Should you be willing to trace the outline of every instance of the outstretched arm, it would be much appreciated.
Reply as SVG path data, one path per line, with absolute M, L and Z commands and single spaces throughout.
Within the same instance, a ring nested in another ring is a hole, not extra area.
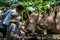
M 19 40 L 20 38 L 21 37 L 13 32 L 11 32 L 10 35 L 10 37 L 15 38 Z

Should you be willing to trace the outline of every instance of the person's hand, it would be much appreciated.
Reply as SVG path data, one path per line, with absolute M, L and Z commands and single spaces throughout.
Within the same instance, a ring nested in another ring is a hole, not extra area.
M 18 40 L 20 40 L 20 36 L 17 35 L 16 38 Z

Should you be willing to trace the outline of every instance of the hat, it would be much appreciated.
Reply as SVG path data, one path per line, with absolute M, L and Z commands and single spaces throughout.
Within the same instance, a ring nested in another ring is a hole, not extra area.
M 17 22 L 21 20 L 21 16 L 18 16 L 10 20 L 10 22 Z
M 21 16 L 19 16 L 15 19 L 17 20 L 21 20 Z

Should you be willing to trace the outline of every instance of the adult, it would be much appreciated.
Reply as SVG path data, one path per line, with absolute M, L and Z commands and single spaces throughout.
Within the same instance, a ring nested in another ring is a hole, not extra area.
M 10 26 L 9 27 L 7 27 L 6 40 L 20 40 L 20 36 L 18 34 L 16 34 L 16 31 L 17 31 L 17 25 L 15 23 L 12 23 L 15 22 L 17 19 L 16 20 L 14 18 L 17 18 L 18 14 L 21 13 L 23 10 L 24 9 L 22 5 L 19 5 L 16 7 L 16 9 L 13 9 L 11 10 L 12 13 L 11 16 L 9 14 L 10 18 L 9 18 L 10 19 L 9 21 L 8 24 L 10 24 Z M 14 20 L 15 20 L 15 21 Z M 6 21 L 5 22 L 6 22 Z

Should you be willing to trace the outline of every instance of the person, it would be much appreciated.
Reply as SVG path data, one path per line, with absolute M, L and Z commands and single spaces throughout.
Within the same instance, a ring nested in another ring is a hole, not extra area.
M 24 7 L 22 5 L 19 5 L 16 7 L 16 9 L 11 10 L 12 13 L 11 15 L 11 19 L 9 20 L 9 22 L 6 23 L 10 24 L 10 26 L 9 27 L 7 27 L 6 40 L 20 40 L 20 36 L 16 32 L 17 31 L 17 25 L 15 24 L 16 22 L 15 21 L 18 21 L 13 18 L 16 18 L 20 12 L 21 13 L 23 11 Z M 15 21 L 14 21 L 15 20 Z
M 26 32 L 25 28 L 25 24 L 24 24 L 20 21 L 19 20 L 18 25 L 19 29 L 18 27 L 16 34 L 17 32 L 17 35 L 22 36 L 21 40 L 24 40 L 25 32 Z

